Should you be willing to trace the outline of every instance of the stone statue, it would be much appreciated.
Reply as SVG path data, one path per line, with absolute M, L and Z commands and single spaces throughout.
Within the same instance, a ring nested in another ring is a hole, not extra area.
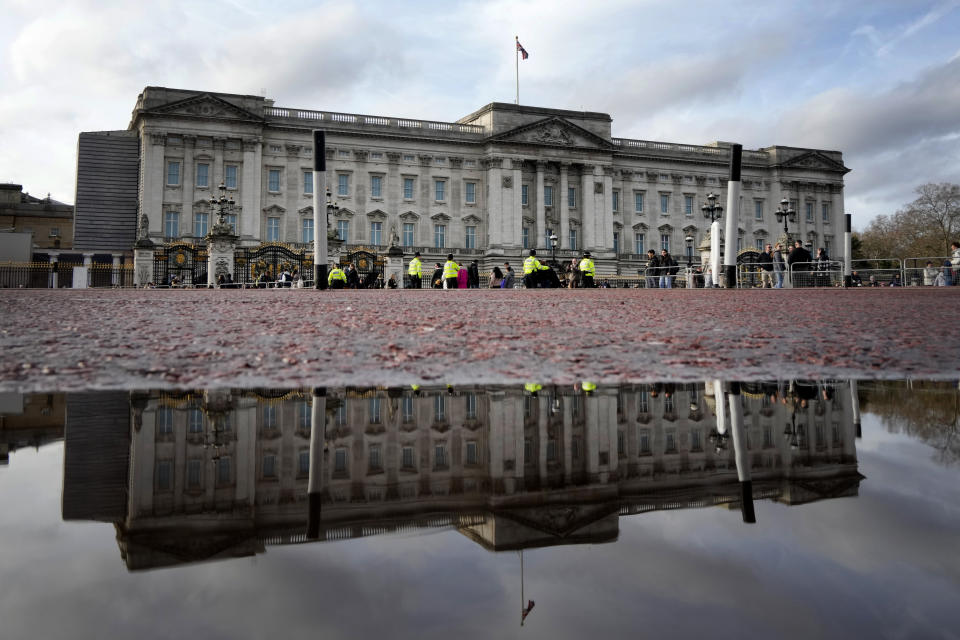
M 390 229 L 389 236 L 389 246 L 393 247 L 399 245 L 400 239 L 397 230 L 396 224 L 392 224 Z
M 137 230 L 137 240 L 143 240 L 147 239 L 149 232 L 149 221 L 147 215 L 143 212 L 139 218 Z

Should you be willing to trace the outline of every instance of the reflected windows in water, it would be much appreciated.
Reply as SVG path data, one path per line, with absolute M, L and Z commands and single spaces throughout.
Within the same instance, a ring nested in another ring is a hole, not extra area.
M 172 469 L 172 462 L 165 460 L 157 462 L 156 471 L 156 486 L 158 491 L 168 491 L 172 489 L 171 475 Z
M 772 429 L 770 425 L 764 425 L 763 430 L 763 448 L 772 448 L 773 446 Z
M 347 423 L 347 412 L 346 405 L 342 403 L 336 408 L 335 417 L 335 422 L 336 426 L 345 426 Z
M 676 453 L 676 433 L 672 430 L 668 430 L 665 434 L 665 446 L 664 453 Z
M 557 441 L 554 439 L 549 439 L 547 442 L 547 462 L 557 462 Z
M 168 435 L 172 433 L 173 429 L 173 412 L 171 408 L 167 407 L 161 407 L 157 409 L 156 416 L 156 423 L 157 427 L 156 431 L 158 435 Z
M 532 439 L 526 438 L 524 441 L 524 458 L 525 464 L 531 464 L 533 456 L 533 444 Z
M 651 453 L 650 434 L 649 429 L 641 429 L 639 436 L 639 446 L 641 455 L 648 455 Z
M 466 464 L 470 465 L 474 465 L 478 464 L 478 456 L 477 443 L 474 441 L 468 441 L 466 444 Z
M 204 415 L 200 408 L 193 408 L 189 410 L 188 419 L 188 433 L 200 433 L 203 431 L 204 421 Z
M 336 449 L 334 453 L 334 473 L 341 474 L 347 474 L 347 449 L 342 447 Z
M 642 389 L 638 394 L 638 413 L 644 414 L 645 413 L 649 413 L 649 391 L 646 389 Z
M 413 422 L 414 418 L 414 401 L 413 397 L 409 395 L 402 396 L 401 405 L 402 421 L 405 423 Z
M 626 456 L 626 442 L 625 435 L 623 430 L 618 430 L 617 435 L 617 449 L 618 457 L 622 458 Z
M 277 413 L 276 406 L 269 404 L 263 407 L 262 416 L 263 429 L 273 429 L 277 427 Z
M 415 468 L 414 459 L 414 446 L 403 446 L 401 452 L 401 465 L 403 469 L 410 470 Z
M 477 398 L 476 394 L 468 394 L 466 397 L 466 417 L 469 421 L 477 418 Z
M 298 429 L 310 431 L 312 423 L 312 415 L 310 406 L 307 402 L 303 401 L 298 403 L 297 407 L 298 423 Z
M 436 394 L 434 397 L 434 418 L 435 422 L 443 422 L 445 419 L 445 396 L 441 394 Z
M 690 447 L 691 451 L 696 452 L 702 451 L 702 435 L 700 429 L 691 429 L 690 434 L 690 441 L 691 443 Z
M 573 436 L 571 440 L 571 454 L 573 460 L 580 460 L 582 451 L 582 440 L 581 436 Z
M 369 417 L 369 424 L 379 424 L 382 422 L 381 409 L 381 397 L 374 397 L 369 399 L 368 407 Z
M 186 485 L 188 489 L 198 489 L 202 487 L 202 473 L 203 461 L 200 459 L 190 459 L 187 461 L 186 476 Z
M 309 474 L 310 462 L 310 454 L 309 450 L 301 450 L 298 455 L 298 476 L 305 476 Z
M 216 460 L 217 477 L 216 478 L 218 486 L 230 485 L 232 481 L 231 472 L 231 461 L 229 456 L 223 456 Z
M 447 465 L 446 445 L 437 443 L 434 447 L 434 465 L 435 469 L 445 469 Z
M 273 479 L 277 477 L 276 464 L 276 454 L 267 454 L 263 456 L 262 467 L 262 477 L 265 479 Z
M 381 444 L 370 444 L 368 452 L 368 472 L 377 472 L 382 471 Z

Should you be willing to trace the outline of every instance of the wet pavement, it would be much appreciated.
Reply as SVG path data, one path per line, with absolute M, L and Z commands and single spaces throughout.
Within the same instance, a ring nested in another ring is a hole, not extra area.
M 668 380 L 849 377 L 946 379 L 960 374 L 959 287 L 946 289 L 768 290 L 416 291 L 210 290 L 18 290 L 0 291 L 0 391 L 161 388 L 411 384 L 416 382 L 471 383 L 554 383 Z

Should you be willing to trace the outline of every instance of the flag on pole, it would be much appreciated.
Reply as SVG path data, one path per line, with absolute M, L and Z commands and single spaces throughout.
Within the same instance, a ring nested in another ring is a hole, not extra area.
M 528 52 L 527 52 L 519 42 L 518 39 L 516 43 L 517 49 L 517 51 L 519 51 L 521 55 L 522 59 L 526 60 L 529 56 Z

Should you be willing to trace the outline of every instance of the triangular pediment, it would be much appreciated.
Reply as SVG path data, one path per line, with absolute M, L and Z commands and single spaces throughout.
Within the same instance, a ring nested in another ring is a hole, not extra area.
M 278 205 L 274 204 L 263 209 L 263 212 L 269 214 L 280 214 L 285 213 L 286 209 Z
M 419 215 L 412 211 L 408 211 L 399 215 L 399 218 L 404 221 L 413 222 L 419 220 Z
M 451 220 L 450 216 L 443 213 L 438 213 L 431 216 L 430 215 L 430 219 L 436 222 L 447 222 Z
M 816 170 L 835 171 L 846 173 L 851 171 L 841 163 L 836 161 L 817 151 L 809 151 L 793 158 L 784 161 L 780 166 L 784 168 L 796 168 Z
M 154 114 L 172 115 L 203 118 L 252 121 L 263 122 L 263 117 L 238 107 L 227 101 L 211 94 L 206 93 L 150 109 L 147 113 Z
M 512 129 L 493 137 L 490 141 L 499 142 L 520 143 L 543 146 L 570 148 L 580 148 L 608 150 L 613 149 L 613 143 L 579 126 L 564 119 L 554 116 Z
M 607 504 L 593 505 L 578 505 L 557 505 L 512 509 L 497 514 L 531 529 L 560 538 L 570 537 L 580 530 L 603 519 L 616 512 L 615 508 Z
M 387 214 L 381 210 L 377 209 L 366 213 L 367 217 L 376 220 L 384 220 L 387 218 Z
M 308 205 L 298 210 L 299 214 L 304 216 L 313 214 L 313 209 L 312 205 Z
M 469 224 L 478 224 L 481 222 L 481 218 L 471 214 L 466 216 L 462 220 L 463 222 Z

